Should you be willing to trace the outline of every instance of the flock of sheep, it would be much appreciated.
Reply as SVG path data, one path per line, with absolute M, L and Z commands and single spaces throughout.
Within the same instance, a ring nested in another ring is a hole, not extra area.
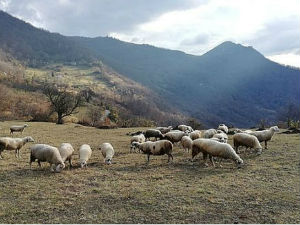
M 59 148 L 45 144 L 35 144 L 30 147 L 30 170 L 33 161 L 34 162 L 37 160 L 39 167 L 41 167 L 41 162 L 48 162 L 50 165 L 50 170 L 58 172 L 65 168 L 65 162 L 68 161 L 71 168 L 72 166 L 72 156 L 74 153 L 74 149 L 70 143 L 62 143 Z M 2 151 L 7 150 L 15 150 L 16 153 L 15 156 L 20 158 L 19 153 L 20 149 L 28 142 L 34 142 L 34 139 L 29 136 L 22 138 L 0 137 L 0 159 L 3 159 Z M 87 163 L 90 158 L 92 154 L 92 150 L 89 144 L 83 144 L 79 149 L 79 162 L 82 168 L 87 167 Z M 104 143 L 99 146 L 99 151 L 100 149 L 104 158 L 104 162 L 107 164 L 111 164 L 114 153 L 114 149 L 110 143 Z M 25 124 L 22 126 L 10 126 L 10 134 L 13 134 L 15 132 L 19 132 L 23 133 L 24 129 L 29 126 Z M 54 167 L 55 165 L 55 171 Z
M 128 135 L 132 135 L 131 142 L 130 152 L 137 150 L 147 155 L 147 159 L 149 163 L 150 155 L 168 155 L 168 163 L 171 159 L 173 160 L 172 152 L 174 143 L 181 143 L 182 147 L 187 151 L 192 150 L 192 159 L 201 152 L 206 163 L 207 155 L 214 167 L 215 166 L 213 158 L 216 157 L 233 160 L 239 168 L 243 163 L 243 161 L 238 154 L 240 146 L 256 150 L 258 155 L 262 153 L 262 147 L 260 142 L 265 142 L 265 149 L 267 149 L 267 142 L 271 139 L 275 132 L 279 131 L 278 127 L 274 126 L 267 130 L 259 131 L 255 131 L 247 130 L 243 131 L 237 128 L 233 137 L 234 149 L 231 145 L 227 143 L 228 138 L 227 134 L 228 132 L 228 128 L 225 124 L 220 124 L 217 129 L 209 129 L 205 131 L 193 130 L 192 127 L 185 125 L 179 125 L 175 130 L 171 126 L 167 127 L 158 127 L 155 129 L 149 129 L 143 132 L 139 131 Z M 151 138 L 156 140 L 154 141 L 150 141 Z
M 215 166 L 213 158 L 216 157 L 233 160 L 239 168 L 244 162 L 238 154 L 240 146 L 256 150 L 258 155 L 262 153 L 262 147 L 260 142 L 265 142 L 265 149 L 267 149 L 267 142 L 271 139 L 275 132 L 279 131 L 278 127 L 274 126 L 269 129 L 261 131 L 242 130 L 236 129 L 233 138 L 233 147 L 227 143 L 228 137 L 228 128 L 225 124 L 220 124 L 217 129 L 209 129 L 204 131 L 194 130 L 191 126 L 183 125 L 179 125 L 174 130 L 171 126 L 167 127 L 158 127 L 155 129 L 149 129 L 145 131 L 140 131 L 127 134 L 132 136 L 130 140 L 130 152 L 136 152 L 137 150 L 147 155 L 147 161 L 149 164 L 150 155 L 168 155 L 168 163 L 173 157 L 172 153 L 174 144 L 181 143 L 182 147 L 189 152 L 190 149 L 192 153 L 192 159 L 201 152 L 205 163 L 208 155 L 213 166 Z M 72 168 L 72 157 L 74 150 L 70 143 L 62 143 L 59 148 L 45 144 L 35 144 L 30 147 L 30 165 L 37 160 L 40 167 L 42 162 L 48 162 L 50 165 L 50 170 L 58 172 L 65 168 L 65 163 L 67 160 Z M 35 142 L 31 136 L 22 138 L 0 137 L 0 159 L 4 159 L 1 154 L 3 150 L 15 150 L 16 157 L 19 157 L 19 151 L 27 142 Z M 92 154 L 92 148 L 87 144 L 83 144 L 79 149 L 79 162 L 82 168 L 87 167 L 87 163 Z M 114 147 L 109 143 L 104 143 L 99 146 L 106 164 L 111 164 L 114 153 Z M 22 126 L 10 126 L 10 134 L 17 132 L 23 132 L 27 125 L 25 124 Z

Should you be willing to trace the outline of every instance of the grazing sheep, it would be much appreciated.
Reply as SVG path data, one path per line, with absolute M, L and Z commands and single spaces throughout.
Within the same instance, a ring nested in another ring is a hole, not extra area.
M 105 159 L 104 160 L 105 164 L 110 164 L 112 163 L 112 159 L 114 155 L 114 151 L 113 146 L 109 143 L 104 143 L 100 145 L 99 150 L 101 150 L 102 154 Z
M 161 131 L 162 134 L 164 134 L 171 131 L 173 127 L 171 126 L 167 126 L 169 127 L 157 127 L 156 129 Z
M 190 138 L 193 140 L 200 138 L 201 138 L 202 132 L 199 130 L 195 130 L 189 134 Z
M 15 150 L 15 156 L 19 158 L 20 156 L 19 152 L 20 150 L 26 143 L 30 142 L 34 142 L 34 140 L 32 137 L 28 136 L 29 137 L 21 138 L 16 138 L 4 137 L 0 138 L 0 159 L 2 159 L 3 158 L 1 154 L 3 150 Z
M 157 140 L 157 138 L 162 139 L 164 138 L 164 136 L 161 132 L 161 131 L 154 129 L 149 129 L 147 130 L 143 133 L 146 139 L 147 140 L 148 140 L 152 137 L 156 138 L 154 139 Z
M 214 164 L 213 157 L 218 157 L 226 159 L 232 159 L 237 165 L 239 167 L 243 164 L 243 160 L 238 156 L 234 150 L 229 144 L 225 143 L 221 143 L 217 141 L 209 139 L 200 138 L 193 141 L 192 148 L 192 159 L 200 152 L 202 152 L 204 161 L 206 161 L 207 155 L 209 155 L 210 160 L 214 167 L 215 166 Z
M 183 136 L 181 139 L 181 143 L 185 151 L 186 149 L 189 153 L 189 150 L 193 149 L 192 148 L 192 146 L 193 140 L 188 136 Z
M 64 162 L 68 160 L 69 161 L 70 169 L 72 166 L 72 156 L 74 152 L 74 150 L 71 144 L 69 143 L 62 143 L 59 149 L 59 151 L 63 161 Z
M 173 143 L 175 143 L 181 141 L 181 139 L 184 135 L 185 136 L 189 135 L 184 132 L 180 131 L 171 131 L 165 134 L 165 139 L 166 139 L 172 142 Z
M 228 132 L 228 127 L 224 124 L 220 124 L 217 129 L 217 130 L 221 130 L 225 133 L 227 134 Z
M 219 142 L 227 143 L 228 139 L 228 137 L 226 133 L 221 132 L 221 133 L 214 134 L 213 137 L 213 138 L 217 138 L 221 141 Z
M 214 129 L 209 129 L 205 131 L 204 130 L 203 137 L 204 138 L 212 138 L 216 133 L 217 135 L 217 131 Z
M 257 138 L 253 135 L 252 135 L 245 133 L 238 133 L 233 135 L 233 139 L 234 147 L 237 154 L 238 152 L 238 147 L 240 146 L 244 146 L 247 148 L 252 148 L 256 150 L 257 150 L 258 154 L 261 154 L 262 150 L 262 147 L 259 142 Z
M 178 128 L 178 130 L 185 132 L 186 132 L 186 131 L 190 133 L 190 132 L 194 131 L 192 127 L 191 126 L 183 125 L 179 125 Z
M 27 128 L 28 126 L 29 125 L 25 124 L 21 126 L 19 125 L 15 125 L 10 127 L 10 134 L 13 134 L 15 132 L 21 132 L 21 135 L 24 130 L 26 126 Z
M 87 167 L 87 162 L 90 158 L 92 154 L 92 150 L 90 146 L 88 144 L 85 144 L 81 145 L 81 146 L 79 150 L 79 161 L 82 169 L 84 167 L 88 168 Z
M 54 164 L 56 167 L 55 171 L 58 172 L 60 172 L 64 167 L 65 169 L 65 165 L 58 149 L 55 147 L 49 145 L 43 144 L 36 144 L 32 146 L 31 145 L 30 164 L 30 168 L 31 170 L 32 162 L 34 162 L 37 158 L 39 167 L 41 167 L 41 162 L 48 162 L 50 165 L 50 169 L 52 172 L 54 171 L 53 166 Z
M 143 132 L 142 131 L 138 131 L 136 132 L 130 132 L 126 133 L 126 135 L 133 136 L 141 134 L 143 134 Z
M 276 126 L 274 126 L 266 130 L 260 131 L 254 131 L 251 133 L 249 134 L 256 136 L 259 142 L 263 142 L 264 140 L 265 144 L 265 149 L 267 149 L 267 142 L 271 139 L 275 132 L 279 132 L 279 128 Z
M 130 143 L 137 142 L 141 143 L 145 142 L 145 136 L 143 134 L 139 134 L 139 135 L 132 136 L 131 141 L 130 139 Z M 130 148 L 130 152 L 134 151 L 133 150 L 132 145 Z
M 166 140 L 158 140 L 160 141 L 152 142 L 147 142 L 141 143 L 135 142 L 131 143 L 136 147 L 140 149 L 144 154 L 147 154 L 147 163 L 149 163 L 150 157 L 150 155 L 163 155 L 167 154 L 168 156 L 168 162 L 170 162 L 170 158 L 172 158 L 173 161 L 172 151 L 173 149 L 173 145 L 170 141 Z
M 155 142 L 149 141 L 147 141 L 142 143 L 136 142 L 132 142 L 131 145 L 131 150 L 132 148 L 135 152 L 135 149 L 139 149 L 138 150 L 143 152 L 146 151 L 150 151 L 151 147 L 151 145 Z

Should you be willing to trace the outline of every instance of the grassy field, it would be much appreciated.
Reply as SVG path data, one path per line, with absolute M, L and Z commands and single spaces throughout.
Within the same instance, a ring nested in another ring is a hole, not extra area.
M 80 126 L 74 124 L 58 125 L 51 123 L 26 123 L 30 126 L 25 130 L 22 136 L 31 135 L 37 142 L 58 146 L 63 142 L 70 142 L 76 150 L 74 160 L 75 168 L 65 170 L 60 173 L 50 173 L 48 164 L 44 163 L 39 170 L 37 163 L 33 163 L 33 170 L 29 170 L 29 148 L 31 144 L 27 144 L 21 151 L 21 159 L 15 159 L 14 152 L 8 150 L 3 153 L 4 159 L 0 161 L 0 223 L 300 223 L 300 178 L 299 170 L 300 148 L 300 134 L 276 134 L 269 144 L 269 148 L 260 156 L 247 152 L 242 152 L 241 156 L 244 160 L 245 166 L 238 170 L 231 161 L 222 161 L 222 168 L 217 164 L 217 168 L 205 167 L 200 155 L 195 162 L 190 162 L 191 155 L 176 146 L 174 150 L 174 163 L 167 164 L 167 156 L 150 157 L 150 165 L 146 165 L 146 156 L 138 153 L 129 153 L 129 141 L 130 137 L 125 135 L 129 131 L 144 129 L 139 128 L 104 130 Z M 82 169 L 78 168 L 78 147 L 84 143 L 90 144 L 94 151 L 88 169 Z M 97 146 L 104 142 L 111 142 L 116 153 L 111 166 L 104 165 L 101 153 L 97 150 Z M 0 136 L 9 136 L 9 125 L 23 123 L 22 122 L 0 122 Z M 232 144 L 231 135 L 228 143 Z

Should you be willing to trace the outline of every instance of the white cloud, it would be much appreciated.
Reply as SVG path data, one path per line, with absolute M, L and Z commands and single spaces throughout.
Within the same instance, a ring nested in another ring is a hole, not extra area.
M 300 55 L 295 54 L 291 53 L 287 53 L 289 54 L 282 54 L 269 56 L 266 58 L 268 58 L 273 61 L 277 62 L 284 65 L 292 65 L 292 66 L 300 68 Z

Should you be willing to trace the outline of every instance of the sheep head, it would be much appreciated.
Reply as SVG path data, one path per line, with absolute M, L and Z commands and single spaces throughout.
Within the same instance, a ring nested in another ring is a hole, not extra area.
M 30 136 L 29 136 L 25 138 L 25 141 L 28 142 L 34 142 L 34 139 Z
M 57 165 L 56 168 L 56 172 L 61 172 L 61 170 L 65 168 L 65 164 L 63 163 L 61 163 Z

